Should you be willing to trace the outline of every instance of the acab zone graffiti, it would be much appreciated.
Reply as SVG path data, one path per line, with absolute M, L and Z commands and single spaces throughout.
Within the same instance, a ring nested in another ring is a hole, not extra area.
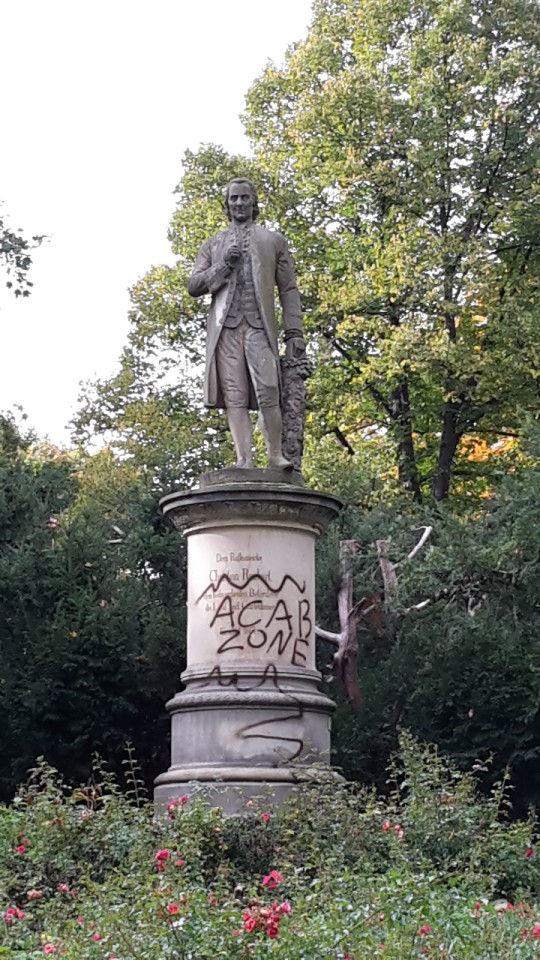
M 286 574 L 278 585 L 272 586 L 270 572 L 263 574 L 256 572 L 239 582 L 237 575 L 233 578 L 227 573 L 222 573 L 217 580 L 211 580 L 196 600 L 196 605 L 203 604 L 208 629 L 216 635 L 217 645 L 216 654 L 221 657 L 225 654 L 255 651 L 295 666 L 306 666 L 308 662 L 308 653 L 313 633 L 313 620 L 310 600 L 306 595 L 306 582 L 299 583 L 294 577 Z

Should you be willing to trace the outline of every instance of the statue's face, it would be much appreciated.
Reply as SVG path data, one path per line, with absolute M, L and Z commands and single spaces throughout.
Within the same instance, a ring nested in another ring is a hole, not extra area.
M 253 214 L 253 199 L 251 190 L 248 184 L 240 182 L 241 183 L 233 183 L 229 186 L 228 197 L 229 209 L 233 222 L 243 223 L 252 220 Z

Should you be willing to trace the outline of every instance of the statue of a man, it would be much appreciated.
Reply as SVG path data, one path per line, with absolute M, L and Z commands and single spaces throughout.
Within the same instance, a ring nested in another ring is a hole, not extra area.
M 285 238 L 254 223 L 259 212 L 256 191 L 252 181 L 238 177 L 227 185 L 224 200 L 230 226 L 205 242 L 200 249 L 187 290 L 194 298 L 210 293 L 212 297 L 207 323 L 207 347 L 204 403 L 209 407 L 225 408 L 236 451 L 238 468 L 252 468 L 252 426 L 249 410 L 257 409 L 271 467 L 290 470 L 293 466 L 282 454 L 282 420 L 277 322 L 273 289 L 277 286 L 282 310 L 286 357 L 293 359 L 304 356 L 301 304 Z

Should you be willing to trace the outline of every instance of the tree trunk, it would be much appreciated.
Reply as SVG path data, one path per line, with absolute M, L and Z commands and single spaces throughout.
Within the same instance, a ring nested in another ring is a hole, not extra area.
M 415 455 L 414 444 L 412 434 L 412 425 L 408 384 L 406 378 L 401 378 L 396 388 L 392 391 L 391 400 L 392 433 L 396 442 L 397 450 L 397 458 L 399 479 L 405 489 L 412 494 L 414 501 L 418 503 L 422 503 L 422 496 Z
M 449 493 L 452 464 L 461 435 L 457 428 L 458 411 L 454 408 L 447 408 L 444 413 L 443 420 L 443 426 L 436 469 L 432 484 L 432 491 L 434 498 L 438 501 L 447 500 Z

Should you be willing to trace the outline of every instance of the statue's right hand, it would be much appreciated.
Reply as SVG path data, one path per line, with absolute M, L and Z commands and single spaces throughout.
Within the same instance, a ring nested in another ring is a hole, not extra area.
M 232 269 L 236 264 L 240 258 L 241 254 L 240 248 L 236 244 L 232 244 L 227 250 L 224 256 L 224 259 L 227 266 Z

